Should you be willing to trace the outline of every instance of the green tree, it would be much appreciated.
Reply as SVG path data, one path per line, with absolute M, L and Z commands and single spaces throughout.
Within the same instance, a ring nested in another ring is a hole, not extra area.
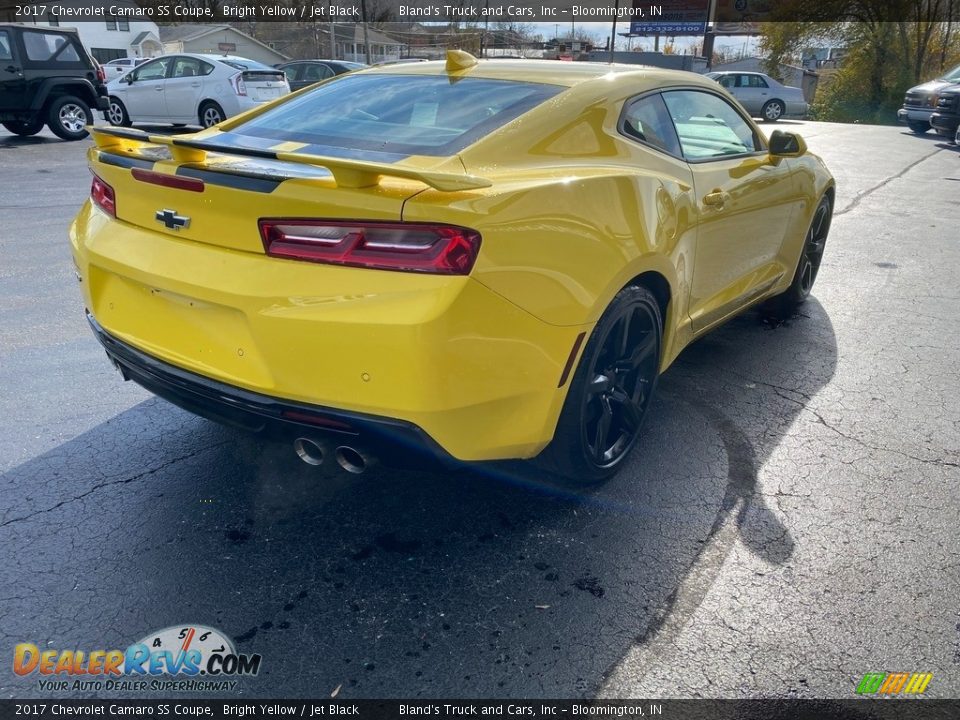
M 813 109 L 815 116 L 821 119 L 843 121 L 892 122 L 906 89 L 926 78 L 937 76 L 950 64 L 960 60 L 955 18 L 960 20 L 960 0 L 798 0 L 788 0 L 779 6 L 774 17 L 788 17 L 789 21 L 766 23 L 762 29 L 761 48 L 767 56 L 767 70 L 775 74 L 781 62 L 796 61 L 805 47 L 818 44 L 845 47 L 848 52 L 836 73 L 819 87 Z

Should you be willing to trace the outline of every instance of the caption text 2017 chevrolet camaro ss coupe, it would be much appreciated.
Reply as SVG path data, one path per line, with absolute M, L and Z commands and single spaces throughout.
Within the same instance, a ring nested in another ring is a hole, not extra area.
M 552 473 L 584 486 L 612 476 L 634 445 L 659 375 L 691 341 L 746 308 L 765 300 L 787 309 L 805 300 L 817 275 L 832 214 L 835 187 L 830 173 L 795 134 L 776 132 L 769 141 L 717 83 L 694 74 L 631 66 L 529 61 L 482 61 L 452 50 L 445 61 L 374 68 L 331 79 L 193 135 L 169 137 L 120 128 L 96 128 L 88 159 L 94 174 L 91 196 L 71 226 L 70 238 L 90 325 L 124 376 L 194 412 L 249 429 L 290 433 L 302 458 L 316 463 L 332 452 L 346 469 L 360 470 L 368 451 L 399 458 L 411 450 L 452 462 L 535 458 Z

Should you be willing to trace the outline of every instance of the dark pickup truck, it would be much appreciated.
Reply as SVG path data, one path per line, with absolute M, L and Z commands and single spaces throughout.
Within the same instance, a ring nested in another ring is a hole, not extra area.
M 960 85 L 955 85 L 941 91 L 938 99 L 936 108 L 930 118 L 930 123 L 939 134 L 954 138 L 954 142 L 960 144 Z
M 82 45 L 76 30 L 5 23 L 0 23 L 0 123 L 10 132 L 23 136 L 35 135 L 46 124 L 56 136 L 68 140 L 78 140 L 87 136 L 86 126 L 94 122 L 93 109 L 106 110 L 109 104 L 104 71 Z

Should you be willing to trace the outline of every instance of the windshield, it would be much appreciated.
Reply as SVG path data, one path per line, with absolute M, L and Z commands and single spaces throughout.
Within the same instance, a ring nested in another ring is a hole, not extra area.
M 948 73 L 940 79 L 946 80 L 952 82 L 960 82 L 960 66 L 957 66 Z
M 447 155 L 455 153 L 563 90 L 562 86 L 477 78 L 452 79 L 447 76 L 364 74 L 342 76 L 251 120 L 235 129 L 236 134 L 358 150 L 427 155 Z

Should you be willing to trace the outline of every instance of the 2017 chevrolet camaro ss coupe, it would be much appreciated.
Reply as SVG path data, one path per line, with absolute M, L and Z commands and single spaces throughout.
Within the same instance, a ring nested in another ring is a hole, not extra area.
M 333 452 L 347 469 L 359 470 L 368 452 L 399 457 L 412 450 L 453 462 L 536 458 L 545 468 L 576 483 L 591 484 L 613 475 L 634 445 L 658 377 L 691 341 L 749 306 L 768 300 L 788 309 L 807 298 L 820 265 L 835 199 L 832 175 L 796 135 L 777 132 L 769 142 L 718 83 L 693 74 L 632 66 L 526 61 L 482 61 L 453 50 L 445 61 L 372 68 L 331 79 L 191 136 L 154 136 L 124 128 L 96 128 L 88 159 L 94 175 L 91 194 L 69 231 L 90 325 L 124 376 L 199 414 L 247 428 L 291 433 L 301 457 L 315 464 Z

